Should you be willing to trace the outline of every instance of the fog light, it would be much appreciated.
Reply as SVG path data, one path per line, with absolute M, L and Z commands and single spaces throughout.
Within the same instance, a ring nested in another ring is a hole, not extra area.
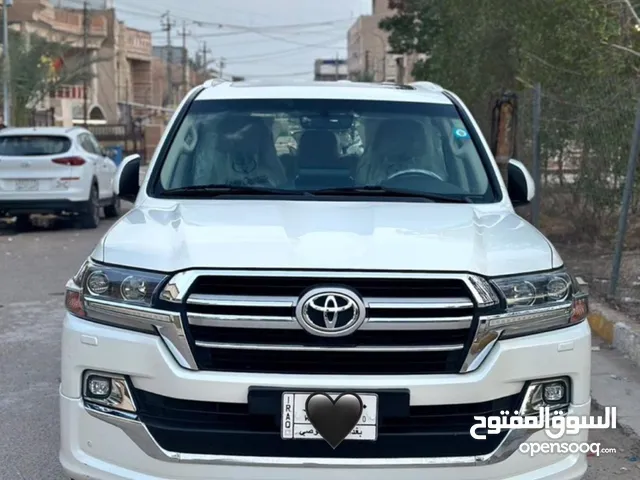
M 96 375 L 90 375 L 87 381 L 87 390 L 90 397 L 98 399 L 104 399 L 108 397 L 111 393 L 111 379 Z
M 563 401 L 565 399 L 566 393 L 565 384 L 558 382 L 556 383 L 549 383 L 544 385 L 543 396 L 545 402 L 550 403 L 555 403 Z
M 523 401 L 518 411 L 522 416 L 538 415 L 544 408 L 548 407 L 550 412 L 558 412 L 562 414 L 566 414 L 568 410 L 570 402 L 570 382 L 569 378 L 564 377 L 545 380 L 532 381 L 529 385 L 525 393 Z
M 100 411 L 103 413 L 136 412 L 136 407 L 127 380 L 124 376 L 120 375 L 101 372 L 85 372 L 83 384 L 83 398 L 86 408 Z

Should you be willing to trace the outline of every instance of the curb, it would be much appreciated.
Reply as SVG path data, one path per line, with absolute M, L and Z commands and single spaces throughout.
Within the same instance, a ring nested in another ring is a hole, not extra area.
M 590 312 L 588 316 L 588 321 L 593 334 L 622 353 L 637 365 L 640 366 L 640 326 L 637 325 L 624 315 L 604 305 L 594 302 L 590 302 Z

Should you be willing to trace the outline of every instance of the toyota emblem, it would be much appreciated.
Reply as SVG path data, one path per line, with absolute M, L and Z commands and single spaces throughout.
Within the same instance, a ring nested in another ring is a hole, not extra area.
M 312 289 L 301 297 L 296 307 L 296 318 L 300 325 L 308 332 L 317 336 L 332 337 L 346 336 L 357 330 L 364 322 L 366 318 L 366 307 L 361 297 L 351 290 L 344 288 L 336 288 L 324 287 Z

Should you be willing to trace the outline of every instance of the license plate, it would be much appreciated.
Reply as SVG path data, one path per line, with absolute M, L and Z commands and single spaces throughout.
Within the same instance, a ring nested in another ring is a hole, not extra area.
M 312 394 L 308 393 L 300 393 L 291 392 L 282 394 L 282 416 L 281 435 L 283 439 L 323 439 L 311 424 L 306 414 L 305 407 L 307 398 Z M 363 411 L 359 422 L 345 440 L 354 440 L 375 441 L 377 437 L 378 396 L 375 394 L 358 394 L 363 404 Z M 335 400 L 340 393 L 328 393 Z
M 38 181 L 36 180 L 16 180 L 16 184 L 15 182 L 17 192 L 18 191 L 31 191 L 38 190 Z

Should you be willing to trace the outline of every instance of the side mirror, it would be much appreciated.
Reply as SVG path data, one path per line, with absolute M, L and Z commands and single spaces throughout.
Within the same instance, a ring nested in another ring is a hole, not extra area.
M 508 164 L 508 184 L 507 182 L 509 196 L 514 207 L 523 206 L 529 204 L 535 195 L 535 183 L 533 178 L 524 164 L 516 159 L 511 159 Z
M 138 154 L 133 154 L 124 158 L 118 167 L 114 180 L 114 183 L 117 195 L 121 198 L 130 202 L 135 202 L 140 186 L 140 177 L 139 179 L 141 156 Z

